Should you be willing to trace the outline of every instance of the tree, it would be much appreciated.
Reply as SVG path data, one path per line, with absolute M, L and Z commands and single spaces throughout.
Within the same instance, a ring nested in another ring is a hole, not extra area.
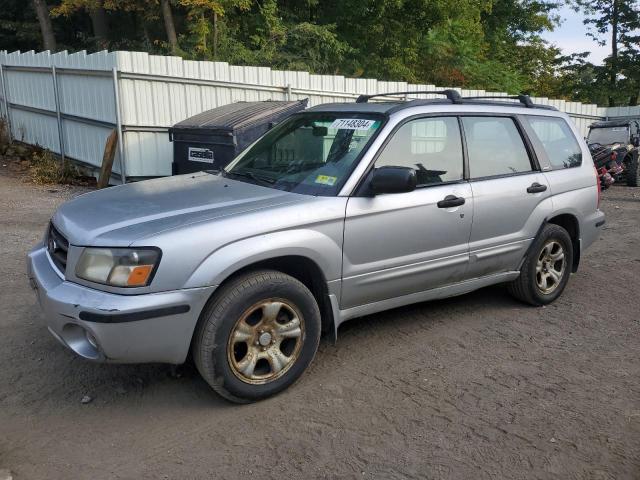
M 246 10 L 250 8 L 252 0 L 178 0 L 180 5 L 187 9 L 187 18 L 189 21 L 189 29 L 194 39 L 194 48 L 195 52 L 199 57 L 204 58 L 218 59 L 219 33 L 219 24 L 220 18 L 225 16 L 226 12 L 233 9 Z M 265 3 L 269 3 L 270 0 L 266 0 Z
M 625 48 L 620 55 L 619 61 L 622 77 L 619 83 L 620 91 L 628 93 L 629 102 L 628 103 L 629 106 L 634 106 L 638 105 L 640 94 L 640 55 L 637 50 L 629 48 Z
M 640 60 L 640 37 L 638 33 L 640 26 L 640 5 L 637 0 L 575 0 L 574 9 L 583 11 L 587 17 L 584 22 L 589 28 L 589 35 L 601 45 L 607 44 L 603 36 L 610 34 L 611 54 L 605 61 L 608 80 L 608 101 L 610 106 L 614 106 L 620 98 L 618 86 L 619 81 L 624 78 L 623 67 L 628 65 L 629 60 Z
M 160 0 L 161 9 L 165 27 L 167 38 L 172 53 L 175 54 L 178 52 L 178 43 L 171 5 L 169 0 Z
M 56 50 L 56 41 L 54 33 L 49 10 L 45 0 L 32 0 L 32 5 L 36 13 L 40 27 L 44 49 L 52 51 L 52 52 Z
M 218 60 L 240 65 L 262 65 L 280 69 L 305 70 L 314 73 L 371 77 L 386 80 L 500 91 L 609 103 L 627 101 L 637 103 L 640 92 L 640 57 L 638 32 L 638 0 L 570 0 L 575 8 L 587 11 L 592 35 L 600 41 L 611 33 L 617 40 L 612 54 L 603 65 L 593 65 L 583 56 L 562 57 L 560 50 L 544 40 L 542 34 L 558 25 L 557 10 L 562 0 L 51 0 L 51 16 L 58 16 L 49 29 L 60 48 L 93 50 L 103 48 L 139 50 L 155 53 L 170 53 L 191 59 Z M 25 16 L 20 0 L 4 0 L 0 11 L 0 44 L 4 48 L 31 49 L 46 41 L 30 8 Z M 47 13 L 46 0 L 31 0 L 35 10 Z
M 106 16 L 104 0 L 62 0 L 61 4 L 53 9 L 52 11 L 55 16 L 64 16 L 68 18 L 78 11 L 87 11 L 91 20 L 93 35 L 97 43 L 99 48 L 108 48 L 109 44 L 109 24 Z M 110 0 L 118 5 L 116 0 Z
M 103 2 L 103 0 L 95 0 L 87 2 L 87 6 L 93 29 L 94 35 L 102 48 L 107 48 L 109 44 L 109 26 Z
M 485 39 L 488 45 L 490 59 L 502 66 L 501 70 L 518 75 L 520 91 L 541 95 L 547 95 L 556 87 L 556 72 L 560 50 L 552 46 L 540 36 L 544 31 L 553 30 L 560 21 L 554 11 L 560 6 L 560 1 L 548 0 L 492 0 L 490 9 L 482 13 L 481 18 Z

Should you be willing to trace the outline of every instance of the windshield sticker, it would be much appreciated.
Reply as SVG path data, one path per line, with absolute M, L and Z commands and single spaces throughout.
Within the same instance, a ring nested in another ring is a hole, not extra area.
M 353 118 L 347 119 L 337 119 L 331 124 L 329 128 L 336 129 L 359 130 L 367 130 L 371 128 L 376 122 L 376 120 L 357 119 Z
M 318 175 L 315 180 L 315 183 L 325 185 L 332 186 L 336 183 L 337 179 L 337 177 L 333 176 L 322 175 Z

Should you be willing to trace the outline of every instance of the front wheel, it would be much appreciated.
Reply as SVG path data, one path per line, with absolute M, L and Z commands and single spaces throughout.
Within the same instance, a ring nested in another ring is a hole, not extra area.
M 321 325 L 319 309 L 313 294 L 300 282 L 292 277 L 276 271 L 257 271 L 239 276 L 223 286 L 204 310 L 197 328 L 193 348 L 194 360 L 201 375 L 217 393 L 231 401 L 245 403 L 262 399 L 282 391 L 297 380 L 314 358 L 320 338 Z
M 517 299 L 535 306 L 549 304 L 559 297 L 568 282 L 573 263 L 573 248 L 570 236 L 564 228 L 554 224 L 546 224 L 532 245 L 524 261 L 518 278 L 508 284 L 509 293 Z

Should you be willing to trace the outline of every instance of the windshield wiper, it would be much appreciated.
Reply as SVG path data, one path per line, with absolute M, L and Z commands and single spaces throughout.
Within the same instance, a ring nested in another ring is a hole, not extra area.
M 252 172 L 248 171 L 242 171 L 238 172 L 234 171 L 224 171 L 226 175 L 230 175 L 242 177 L 250 179 L 259 184 L 264 185 L 273 185 L 275 182 L 275 180 L 256 175 Z

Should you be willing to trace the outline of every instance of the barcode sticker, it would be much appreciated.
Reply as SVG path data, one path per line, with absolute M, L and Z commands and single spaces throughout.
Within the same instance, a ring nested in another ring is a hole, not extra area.
M 352 118 L 347 119 L 337 119 L 331 124 L 329 128 L 336 129 L 361 130 L 367 130 L 371 128 L 376 122 L 376 120 L 358 119 Z

